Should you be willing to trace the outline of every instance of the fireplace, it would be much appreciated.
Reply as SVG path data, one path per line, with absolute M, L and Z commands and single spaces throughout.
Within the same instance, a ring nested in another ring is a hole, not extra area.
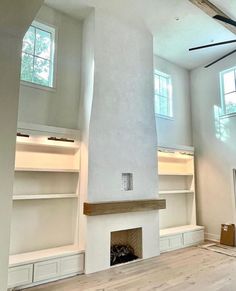
M 116 231 L 111 232 L 110 249 L 110 266 L 128 262 L 131 261 L 142 258 L 142 228 L 140 227 L 141 228 L 128 229 Z

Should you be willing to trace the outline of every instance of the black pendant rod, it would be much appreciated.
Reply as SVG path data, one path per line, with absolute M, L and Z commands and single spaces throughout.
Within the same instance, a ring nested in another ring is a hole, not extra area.
M 191 51 L 200 49 L 210 47 L 221 45 L 232 43 L 236 42 L 236 40 L 228 40 L 230 41 L 226 41 L 215 43 L 210 44 L 196 47 L 190 48 L 189 51 Z
M 207 68 L 221 60 L 227 57 L 236 52 L 236 49 L 230 52 L 218 59 L 205 66 L 204 68 Z
M 221 21 L 231 25 L 236 26 L 236 21 L 233 20 L 229 18 L 219 15 L 215 15 L 214 17 L 213 15 L 213 18 Z

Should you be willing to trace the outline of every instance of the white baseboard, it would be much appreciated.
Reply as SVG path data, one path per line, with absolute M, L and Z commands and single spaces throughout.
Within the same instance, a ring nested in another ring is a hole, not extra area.
M 205 240 L 209 240 L 215 242 L 219 242 L 220 240 L 220 235 L 218 235 L 210 233 L 205 233 Z

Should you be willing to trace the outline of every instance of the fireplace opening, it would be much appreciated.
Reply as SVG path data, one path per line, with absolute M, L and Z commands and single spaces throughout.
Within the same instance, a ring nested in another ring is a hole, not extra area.
M 142 258 L 142 228 L 137 228 L 133 229 L 129 229 L 118 231 L 111 232 L 111 236 L 110 257 L 110 264 L 111 266 L 124 263 L 138 259 Z

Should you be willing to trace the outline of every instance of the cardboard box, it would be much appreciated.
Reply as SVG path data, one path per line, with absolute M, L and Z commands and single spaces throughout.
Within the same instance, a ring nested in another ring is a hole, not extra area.
M 233 224 L 222 224 L 221 227 L 221 231 L 220 244 L 226 245 L 229 246 L 235 246 L 235 225 Z

